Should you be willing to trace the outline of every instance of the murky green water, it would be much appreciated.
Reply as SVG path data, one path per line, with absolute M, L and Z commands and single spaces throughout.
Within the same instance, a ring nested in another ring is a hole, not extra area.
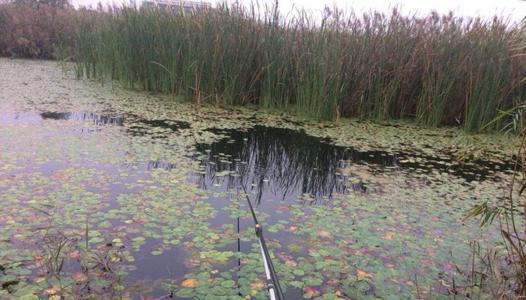
M 465 210 L 482 201 L 496 202 L 506 194 L 510 177 L 512 140 L 502 136 L 468 136 L 451 129 L 421 129 L 401 124 L 385 126 L 361 122 L 313 123 L 280 115 L 242 109 L 225 110 L 208 107 L 197 109 L 189 104 L 138 93 L 94 82 L 78 81 L 52 62 L 0 60 L 0 226 L 0 298 L 40 297 L 150 298 L 266 298 L 264 272 L 244 192 L 245 188 L 262 222 L 287 299 L 314 298 L 361 298 L 405 299 L 431 293 L 433 298 L 447 297 L 452 278 L 461 283 L 456 267 L 467 268 L 471 239 L 489 246 L 500 240 L 492 227 L 480 231 L 475 220 L 462 221 Z

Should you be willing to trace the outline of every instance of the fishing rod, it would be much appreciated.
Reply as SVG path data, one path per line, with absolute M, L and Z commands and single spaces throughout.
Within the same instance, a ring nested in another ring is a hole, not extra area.
M 258 237 L 261 253 L 263 260 L 267 282 L 267 288 L 271 300 L 283 300 L 285 299 L 273 264 L 263 235 L 263 227 L 258 221 L 253 207 L 244 184 L 242 184 L 243 189 L 255 224 L 255 232 L 257 237 Z

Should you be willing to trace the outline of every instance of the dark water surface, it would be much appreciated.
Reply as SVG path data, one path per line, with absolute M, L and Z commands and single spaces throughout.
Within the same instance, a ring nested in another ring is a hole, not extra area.
M 39 115 L 44 119 L 59 120 L 87 121 L 91 121 L 96 125 L 109 125 L 122 126 L 124 120 L 122 116 L 109 114 L 103 114 L 88 112 L 44 112 Z
M 310 136 L 303 131 L 262 126 L 257 126 L 244 130 L 235 130 L 213 129 L 209 130 L 226 137 L 211 144 L 197 144 L 197 150 L 204 155 L 199 158 L 204 162 L 206 175 L 202 176 L 201 185 L 205 188 L 216 180 L 215 174 L 229 171 L 241 176 L 228 177 L 227 187 L 231 188 L 245 184 L 253 184 L 271 190 L 279 200 L 292 199 L 299 195 L 308 194 L 318 200 L 329 197 L 335 192 L 344 193 L 350 190 L 366 191 L 366 185 L 362 183 L 348 184 L 349 179 L 339 171 L 352 164 L 364 164 L 372 166 L 378 173 L 390 169 L 397 169 L 417 173 L 446 172 L 469 181 L 485 179 L 496 171 L 512 171 L 514 167 L 513 161 L 505 162 L 488 161 L 479 159 L 468 164 L 454 163 L 451 158 L 406 152 L 390 153 L 386 151 L 359 151 L 352 148 L 334 145 L 330 139 Z

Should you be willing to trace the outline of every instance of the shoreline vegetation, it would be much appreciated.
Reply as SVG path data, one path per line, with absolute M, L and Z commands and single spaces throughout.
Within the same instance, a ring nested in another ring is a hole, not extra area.
M 522 110 L 520 106 L 526 92 L 522 79 L 526 76 L 526 58 L 524 49 L 519 46 L 524 39 L 524 28 L 519 24 L 511 25 L 496 17 L 492 20 L 464 19 L 451 14 L 442 16 L 434 13 L 422 18 L 401 16 L 395 9 L 390 15 L 372 13 L 361 16 L 327 9 L 320 20 L 301 11 L 293 16 L 282 16 L 275 7 L 264 8 L 221 5 L 217 9 L 194 12 L 173 11 L 165 12 L 149 7 L 125 7 L 90 10 L 61 9 L 39 4 L 37 8 L 28 8 L 28 4 L 0 5 L 0 22 L 6 30 L 0 34 L 0 51 L 3 55 L 63 59 L 77 63 L 77 75 L 104 80 L 111 78 L 130 88 L 183 96 L 199 104 L 206 102 L 218 105 L 256 105 L 261 107 L 283 110 L 318 120 L 334 120 L 344 117 L 378 120 L 410 119 L 424 126 L 459 126 L 470 132 L 501 130 L 517 131 L 522 127 Z M 29 13 L 37 16 L 20 20 Z
M 28 2 L 23 0 L 0 6 L 0 56 L 20 58 L 54 59 L 74 64 L 77 78 L 90 78 L 101 82 L 116 81 L 125 88 L 186 99 L 189 107 L 214 106 L 258 107 L 292 114 L 313 122 L 310 130 L 321 137 L 329 133 L 339 142 L 338 131 L 360 127 L 340 139 L 352 136 L 358 140 L 363 133 L 378 141 L 376 145 L 392 148 L 395 140 L 411 141 L 413 132 L 403 139 L 394 135 L 399 127 L 386 129 L 384 136 L 375 135 L 375 129 L 361 128 L 359 123 L 339 128 L 324 125 L 345 117 L 377 122 L 371 127 L 408 122 L 402 131 L 428 130 L 420 127 L 456 127 L 464 129 L 428 149 L 434 152 L 438 146 L 459 162 L 472 162 L 479 156 L 489 155 L 504 159 L 515 145 L 496 147 L 493 155 L 486 149 L 498 140 L 511 137 L 500 132 L 515 133 L 515 143 L 522 145 L 513 160 L 517 161 L 515 173 L 523 172 L 512 179 L 509 194 L 499 204 L 491 203 L 495 198 L 487 192 L 490 201 L 480 203 L 465 213 L 466 218 L 478 216 L 482 218 L 482 226 L 495 220 L 503 239 L 502 245 L 487 251 L 473 242 L 471 273 L 460 274 L 472 282 L 465 287 L 457 286 L 448 289 L 449 294 L 463 294 L 462 288 L 474 295 L 482 290 L 496 296 L 513 298 L 526 293 L 526 241 L 524 237 L 524 161 L 525 133 L 523 114 L 526 91 L 526 24 L 509 24 L 498 16 L 491 20 L 471 19 L 433 13 L 426 17 L 404 17 L 395 10 L 389 15 L 371 13 L 360 16 L 329 8 L 319 19 L 303 11 L 291 16 L 280 15 L 275 7 L 220 6 L 216 9 L 191 12 L 176 11 L 164 12 L 152 7 L 109 7 L 96 10 L 74 9 L 63 3 Z M 487 141 L 475 133 L 498 132 L 494 140 Z M 411 147 L 428 144 L 421 140 L 405 143 Z M 462 143 L 476 146 L 456 147 Z M 421 298 L 417 285 L 417 297 Z

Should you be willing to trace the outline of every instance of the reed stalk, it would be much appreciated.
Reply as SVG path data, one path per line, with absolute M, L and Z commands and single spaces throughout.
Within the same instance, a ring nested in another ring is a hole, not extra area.
M 516 46 L 523 38 L 524 29 L 497 18 L 490 20 L 460 18 L 451 14 L 442 16 L 435 13 L 423 18 L 402 16 L 395 10 L 389 15 L 374 13 L 359 16 L 334 9 L 325 11 L 321 18 L 302 12 L 284 18 L 275 7 L 250 7 L 222 5 L 213 10 L 186 12 L 182 10 L 162 11 L 154 7 L 121 7 L 95 13 L 81 19 L 75 40 L 75 57 L 80 75 L 102 79 L 109 76 L 130 88 L 183 95 L 200 103 L 208 101 L 220 105 L 239 105 L 254 104 L 269 108 L 281 109 L 318 119 L 332 120 L 341 117 L 370 118 L 384 120 L 409 118 L 427 126 L 459 125 L 469 131 L 493 130 L 501 128 L 507 119 L 485 126 L 501 112 L 508 110 L 524 100 L 526 89 L 521 80 L 526 74 L 525 49 Z

